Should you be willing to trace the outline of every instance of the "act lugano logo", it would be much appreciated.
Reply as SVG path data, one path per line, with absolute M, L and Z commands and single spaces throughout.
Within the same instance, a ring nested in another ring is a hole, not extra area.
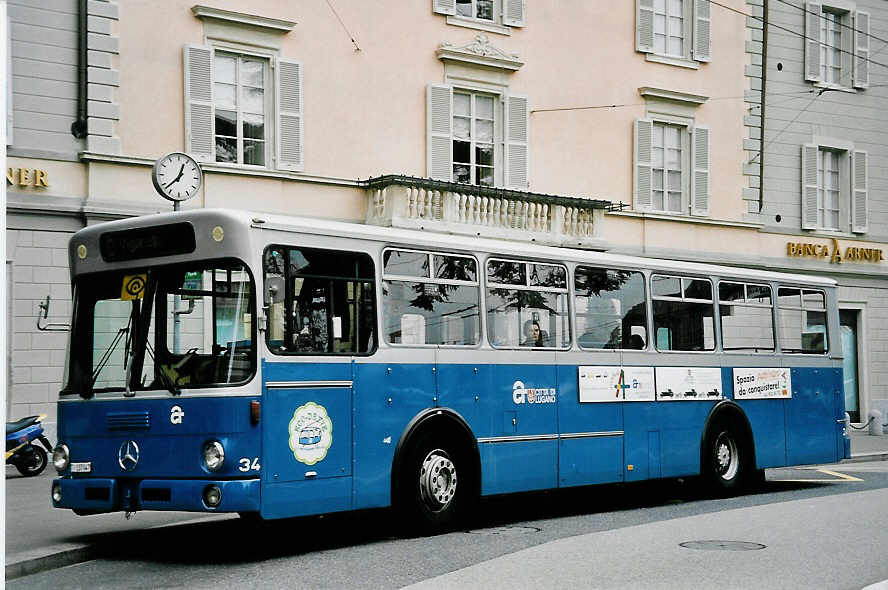
M 308 402 L 296 410 L 289 424 L 289 446 L 297 460 L 307 465 L 312 465 L 324 459 L 332 443 L 332 422 L 324 407 L 313 402 Z

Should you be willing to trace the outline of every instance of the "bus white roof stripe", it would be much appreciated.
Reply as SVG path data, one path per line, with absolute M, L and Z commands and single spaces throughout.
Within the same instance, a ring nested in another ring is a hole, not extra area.
M 146 216 L 113 222 L 113 230 L 184 220 L 192 214 L 211 215 L 215 212 L 228 219 L 234 218 L 249 226 L 266 231 L 306 233 L 371 240 L 384 245 L 399 245 L 457 252 L 486 252 L 502 255 L 577 263 L 587 263 L 631 269 L 635 268 L 666 272 L 726 276 L 745 280 L 796 282 L 822 286 L 835 286 L 837 281 L 824 277 L 712 264 L 648 258 L 588 250 L 532 244 L 485 238 L 370 225 L 324 219 L 223 209 L 202 209 Z M 80 231 L 107 231 L 101 224 Z

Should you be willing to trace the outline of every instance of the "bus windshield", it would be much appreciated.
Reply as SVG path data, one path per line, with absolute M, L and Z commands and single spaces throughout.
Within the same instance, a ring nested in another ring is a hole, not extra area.
M 255 373 L 256 357 L 254 314 L 254 280 L 243 263 L 231 260 L 197 262 L 81 276 L 75 282 L 74 304 L 69 369 L 63 394 L 78 394 L 84 397 L 103 392 L 123 392 L 127 395 L 146 390 L 166 390 L 175 395 L 185 389 L 218 387 L 246 382 Z

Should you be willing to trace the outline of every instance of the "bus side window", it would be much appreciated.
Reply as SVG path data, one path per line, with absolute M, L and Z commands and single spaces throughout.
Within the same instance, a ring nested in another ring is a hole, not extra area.
M 343 354 L 368 353 L 375 349 L 375 321 L 374 266 L 369 254 L 310 248 L 287 248 L 278 246 L 267 249 L 265 255 L 266 304 L 269 308 L 269 328 L 266 336 L 269 349 L 276 354 Z M 276 286 L 279 282 L 285 286 L 283 304 L 278 310 Z
M 578 266 L 575 271 L 575 292 L 576 326 L 580 348 L 603 349 L 645 349 L 647 341 L 645 283 L 642 272 Z
M 715 347 L 714 305 L 713 301 L 712 284 L 708 279 L 659 275 L 651 275 L 651 287 L 654 327 L 657 337 L 658 350 L 695 351 L 712 351 Z M 669 337 L 662 335 L 664 329 Z

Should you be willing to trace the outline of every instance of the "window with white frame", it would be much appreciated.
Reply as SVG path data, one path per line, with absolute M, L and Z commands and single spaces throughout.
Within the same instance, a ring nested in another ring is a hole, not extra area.
M 684 159 L 682 146 L 687 129 L 677 125 L 655 122 L 653 126 L 652 153 L 652 175 L 653 179 L 652 194 L 652 209 L 661 211 L 674 212 L 680 212 L 684 211 L 683 197 L 685 184 L 684 179 Z
M 839 168 L 840 152 L 826 149 L 818 149 L 818 202 L 817 206 L 818 212 L 818 226 L 824 229 L 839 230 L 839 201 L 840 197 Z
M 679 57 L 685 57 L 684 45 L 685 41 L 685 31 L 684 0 L 654 0 L 654 53 Z
M 248 56 L 216 52 L 214 56 L 214 80 L 213 93 L 214 111 L 215 161 L 222 162 L 264 166 L 267 160 L 266 154 L 267 142 L 266 130 L 267 94 L 267 60 Z
M 445 85 L 431 84 L 427 90 L 427 173 L 429 177 L 438 180 L 485 186 L 502 186 L 526 190 L 528 175 L 528 139 L 529 115 L 527 98 L 508 94 L 504 87 L 501 94 Z
M 667 63 L 693 65 L 693 62 L 706 62 L 711 60 L 711 8 L 709 0 L 638 0 L 636 6 L 636 50 L 648 54 L 650 60 L 659 61 L 663 58 Z
M 283 59 L 272 53 L 262 54 L 205 46 L 186 45 L 184 49 L 185 69 L 185 120 L 186 150 L 199 161 L 297 171 L 304 169 L 303 140 L 302 69 L 301 63 Z
M 802 146 L 802 184 L 801 213 L 803 229 L 863 233 L 867 231 L 868 186 L 867 151 L 855 150 L 851 146 L 809 144 Z
M 682 124 L 667 120 L 639 119 L 635 123 L 635 143 L 634 210 L 673 214 L 709 215 L 710 206 L 709 151 L 709 128 L 694 124 Z
M 869 38 L 870 18 L 868 13 L 851 9 L 844 1 L 840 7 L 818 2 L 805 2 L 805 80 L 833 87 L 865 89 L 869 84 Z
M 839 85 L 842 81 L 842 63 L 843 17 L 840 13 L 824 10 L 820 20 L 820 58 L 821 80 L 826 83 Z
M 487 186 L 493 186 L 495 179 L 495 151 L 494 134 L 496 119 L 496 97 L 488 94 L 462 91 L 453 91 L 453 170 L 452 181 L 456 182 Z
M 456 15 L 471 18 L 476 18 L 480 20 L 485 20 L 493 22 L 494 18 L 494 0 L 455 0 L 456 7 Z
M 448 16 L 447 23 L 452 24 L 471 27 L 508 34 L 509 27 L 523 27 L 525 23 L 525 0 L 432 0 L 433 12 Z

